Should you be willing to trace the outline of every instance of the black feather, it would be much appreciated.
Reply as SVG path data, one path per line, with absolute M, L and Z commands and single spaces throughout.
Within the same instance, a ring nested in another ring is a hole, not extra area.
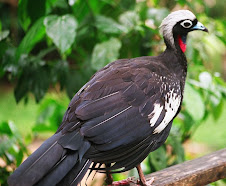
M 63 153 L 63 149 L 62 146 L 57 143 L 57 140 L 62 136 L 61 133 L 57 133 L 43 143 L 40 148 L 39 148 L 30 156 L 25 160 L 21 166 L 19 166 L 9 178 L 8 181 L 9 186 L 28 186 L 33 185 L 38 181 L 60 160 Z
M 77 186 L 81 181 L 88 169 L 92 162 L 86 159 L 82 159 L 80 163 L 75 165 L 68 173 L 57 185 L 58 186 Z
M 63 179 L 70 170 L 71 172 L 71 170 L 78 161 L 78 154 L 76 153 L 72 153 L 65 155 L 52 169 L 49 173 L 45 175 L 45 176 L 42 180 L 35 185 L 37 186 L 48 186 L 55 185 Z

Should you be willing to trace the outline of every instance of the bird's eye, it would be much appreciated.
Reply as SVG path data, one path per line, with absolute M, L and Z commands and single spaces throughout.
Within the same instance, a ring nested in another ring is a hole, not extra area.
M 181 22 L 181 26 L 183 26 L 185 28 L 190 28 L 192 26 L 192 22 L 189 20 L 184 20 L 186 21 Z

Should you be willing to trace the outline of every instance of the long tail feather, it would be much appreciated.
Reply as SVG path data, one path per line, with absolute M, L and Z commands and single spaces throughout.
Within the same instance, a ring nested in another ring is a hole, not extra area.
M 92 162 L 88 160 L 83 157 L 86 152 L 90 147 L 90 144 L 85 140 L 83 138 L 78 131 L 71 131 L 73 132 L 62 135 L 61 132 L 57 133 L 48 139 L 30 156 L 20 165 L 8 179 L 9 186 L 30 186 L 34 185 L 38 186 L 42 186 L 65 185 L 63 186 L 72 185 L 77 185 L 82 179 L 89 167 Z
M 55 185 L 62 180 L 65 176 L 73 167 L 77 162 L 78 164 L 78 153 L 72 153 L 74 154 L 65 155 L 62 159 L 57 165 L 53 167 L 51 172 L 47 174 L 44 178 L 40 180 L 36 186 L 48 186 Z
M 91 161 L 86 159 L 82 159 L 79 164 L 76 164 L 64 178 L 64 179 L 56 185 L 60 186 L 77 186 L 81 181 L 88 169 L 92 162 Z
M 51 137 L 42 144 L 40 148 L 39 148 L 22 163 L 14 172 L 8 179 L 8 182 L 9 186 L 28 186 L 33 185 L 45 175 L 60 159 L 63 152 L 63 150 L 62 146 L 57 143 L 57 140 L 62 136 L 61 133 L 57 133 Z

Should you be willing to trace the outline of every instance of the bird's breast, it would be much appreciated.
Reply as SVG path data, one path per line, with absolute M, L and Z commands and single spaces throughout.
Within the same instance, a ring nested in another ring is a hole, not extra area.
M 164 77 L 159 77 L 159 82 L 161 85 L 159 94 L 161 94 L 162 100 L 154 103 L 154 108 L 148 116 L 150 122 L 150 126 L 155 129 L 153 131 L 154 134 L 162 132 L 170 122 L 171 122 L 178 112 L 179 109 L 182 101 L 181 87 L 179 81 L 175 81 L 170 78 Z

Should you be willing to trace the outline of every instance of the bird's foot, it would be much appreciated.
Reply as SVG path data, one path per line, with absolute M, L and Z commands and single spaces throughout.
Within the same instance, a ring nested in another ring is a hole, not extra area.
M 137 181 L 137 184 L 143 186 L 151 186 L 154 181 L 154 177 L 153 176 L 150 180 L 146 181 L 143 183 L 141 180 Z
M 142 181 L 138 180 L 137 181 L 135 177 L 130 177 L 124 180 L 116 181 L 115 180 L 112 184 L 106 185 L 109 186 L 129 186 L 130 184 L 131 183 L 136 184 L 138 186 L 151 186 L 151 185 L 154 181 L 154 177 L 153 177 L 149 180 L 144 182 L 144 184 Z
M 115 181 L 110 185 L 107 186 L 129 186 L 131 182 L 132 183 L 136 183 L 135 184 L 137 183 L 135 178 L 134 177 L 130 177 L 124 180 L 116 181 Z

